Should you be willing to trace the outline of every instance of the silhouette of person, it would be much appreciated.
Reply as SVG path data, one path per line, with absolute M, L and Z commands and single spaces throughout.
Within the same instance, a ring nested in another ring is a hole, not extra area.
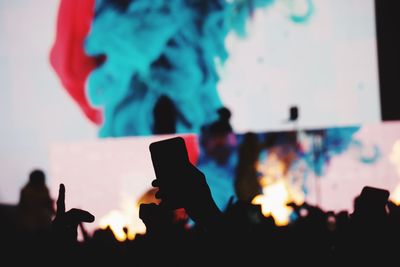
M 263 191 L 259 182 L 259 174 L 256 167 L 256 164 L 258 160 L 260 151 L 260 146 L 256 134 L 249 132 L 244 135 L 242 143 L 240 145 L 238 155 L 238 163 L 236 168 L 235 187 L 236 192 L 238 199 L 242 201 L 247 203 L 251 202 L 254 197 L 260 194 Z
M 157 101 L 153 110 L 153 116 L 154 120 L 153 129 L 153 134 L 172 134 L 177 132 L 178 123 L 181 123 L 189 128 L 191 127 L 190 122 L 186 119 L 184 115 L 180 113 L 172 99 L 166 95 L 161 95 Z
M 21 190 L 19 201 L 17 207 L 17 228 L 21 231 L 28 233 L 38 233 L 38 232 L 50 230 L 51 222 L 52 218 L 55 213 L 54 202 L 50 196 L 48 187 L 46 185 L 46 177 L 44 172 L 39 169 L 35 169 L 30 173 L 28 181 Z
M 176 132 L 177 111 L 174 104 L 170 98 L 166 95 L 162 95 L 157 101 L 153 111 L 154 118 L 154 122 L 153 133 L 156 134 L 172 134 Z
M 220 165 L 224 165 L 228 161 L 230 156 L 232 153 L 232 149 L 236 144 L 236 139 L 232 127 L 230 123 L 231 112 L 225 107 L 223 107 L 218 110 L 219 118 L 214 122 L 209 125 L 203 126 L 200 141 L 205 154 L 206 155 L 216 161 L 216 163 Z
M 198 166 L 204 174 L 211 189 L 213 198 L 221 210 L 225 210 L 229 201 L 232 197 L 236 199 L 234 186 L 235 172 L 235 167 L 237 160 L 236 148 L 237 140 L 230 122 L 231 113 L 228 108 L 223 107 L 218 110 L 219 118 L 212 123 L 203 127 L 200 139 L 202 153 L 199 160 Z

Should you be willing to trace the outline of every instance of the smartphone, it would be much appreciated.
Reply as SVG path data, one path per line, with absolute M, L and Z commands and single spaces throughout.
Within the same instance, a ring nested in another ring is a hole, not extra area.
M 384 209 L 388 201 L 390 193 L 388 190 L 373 187 L 369 186 L 364 186 L 360 195 L 360 200 L 361 200 L 363 204 L 371 210 L 376 209 L 380 210 Z
M 180 181 L 185 178 L 183 176 L 185 170 L 190 163 L 184 139 L 181 137 L 175 137 L 151 143 L 149 147 L 150 152 L 154 170 L 156 177 L 163 185 L 163 190 L 168 190 L 171 188 L 180 187 Z M 174 208 L 182 208 L 175 204 L 170 200 L 168 204 Z
M 387 202 L 389 198 L 390 192 L 387 190 L 379 188 L 368 186 L 364 186 L 361 192 L 361 198 L 365 201 L 371 202 L 375 203 L 379 205 L 386 205 Z

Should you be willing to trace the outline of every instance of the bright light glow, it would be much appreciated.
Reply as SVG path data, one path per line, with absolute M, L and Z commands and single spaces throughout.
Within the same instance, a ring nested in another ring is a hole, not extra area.
M 400 183 L 395 189 L 393 193 L 391 194 L 390 199 L 393 203 L 399 206 L 400 204 Z
M 105 216 L 101 219 L 99 224 L 101 229 L 105 229 L 109 226 L 112 231 L 114 234 L 115 238 L 119 241 L 125 241 L 127 237 L 123 230 L 123 227 L 127 225 L 127 223 L 126 219 L 122 213 L 123 212 L 121 212 L 117 210 L 112 210 Z
M 113 210 L 108 213 L 100 219 L 99 225 L 101 229 L 105 229 L 109 226 L 113 233 L 116 239 L 121 242 L 127 240 L 125 239 L 133 240 L 136 234 L 140 234 L 145 233 L 146 229 L 145 225 L 143 223 L 139 217 L 139 203 L 132 202 L 127 196 L 122 203 L 122 210 Z M 127 227 L 127 233 L 126 235 L 123 229 L 125 227 Z
M 260 181 L 261 185 L 264 187 L 273 182 L 273 181 L 280 180 L 285 178 L 285 174 L 287 171 L 286 166 L 283 161 L 279 159 L 279 158 L 276 153 L 271 153 L 267 158 L 265 162 L 259 162 L 257 166 L 258 172 L 259 170 L 262 174 L 263 172 L 263 177 Z
M 276 226 L 283 226 L 289 223 L 290 216 L 293 210 L 291 207 L 285 205 L 291 202 L 295 202 L 295 198 L 298 201 L 303 198 L 299 197 L 293 198 L 288 187 L 288 185 L 284 180 L 280 180 L 269 185 L 263 188 L 263 194 L 257 196 L 253 199 L 252 204 L 261 205 L 262 209 L 263 216 L 271 216 L 274 218 Z
M 291 207 L 287 206 L 288 203 L 293 202 L 300 206 L 304 201 L 304 196 L 302 192 L 294 187 L 289 183 L 288 175 L 286 174 L 287 166 L 282 160 L 281 162 L 276 154 L 270 154 L 267 158 L 264 164 L 259 163 L 258 168 L 264 175 L 260 182 L 263 188 L 263 194 L 257 196 L 252 200 L 252 204 L 261 205 L 263 216 L 273 216 L 276 226 L 284 226 L 290 223 L 290 216 L 293 210 Z

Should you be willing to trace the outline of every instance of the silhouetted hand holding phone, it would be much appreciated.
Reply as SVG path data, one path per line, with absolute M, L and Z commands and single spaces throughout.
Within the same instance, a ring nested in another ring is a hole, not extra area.
M 388 199 L 390 194 L 388 190 L 373 187 L 369 186 L 364 186 L 360 195 L 355 198 L 354 207 L 354 212 L 351 216 L 355 219 L 359 219 L 369 223 L 373 221 L 379 221 L 387 216 L 386 207 L 388 203 Z
M 221 222 L 221 214 L 212 197 L 210 189 L 203 173 L 190 163 L 183 138 L 176 137 L 152 143 L 150 146 L 150 150 L 157 179 L 153 181 L 152 185 L 159 188 L 156 197 L 161 199 L 161 204 L 173 209 L 184 208 L 190 217 L 196 222 L 208 228 L 218 227 Z
M 85 210 L 77 209 L 73 208 L 66 212 L 65 209 L 65 188 L 64 184 L 60 184 L 58 197 L 57 202 L 57 208 L 56 215 L 52 223 L 53 232 L 57 239 L 62 242 L 66 242 L 66 244 L 72 244 L 77 242 L 77 229 L 80 223 L 85 222 L 93 222 L 96 218 L 91 214 Z

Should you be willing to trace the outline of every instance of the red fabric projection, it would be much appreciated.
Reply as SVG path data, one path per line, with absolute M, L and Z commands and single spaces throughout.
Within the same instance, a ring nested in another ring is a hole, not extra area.
M 89 31 L 94 14 L 95 0 L 61 0 L 58 13 L 56 38 L 50 53 L 50 62 L 65 88 L 75 101 L 78 103 L 85 114 L 91 121 L 97 124 L 101 124 L 102 120 L 102 115 L 101 110 L 91 107 L 85 94 L 85 82 L 90 72 L 100 64 L 99 60 L 93 57 L 89 57 L 85 54 L 83 46 L 85 38 Z
M 198 140 L 197 136 L 193 134 L 194 135 L 187 135 L 181 136 L 184 138 L 186 147 L 187 149 L 189 160 L 195 167 L 198 161 L 200 150 L 199 152 L 199 147 Z

